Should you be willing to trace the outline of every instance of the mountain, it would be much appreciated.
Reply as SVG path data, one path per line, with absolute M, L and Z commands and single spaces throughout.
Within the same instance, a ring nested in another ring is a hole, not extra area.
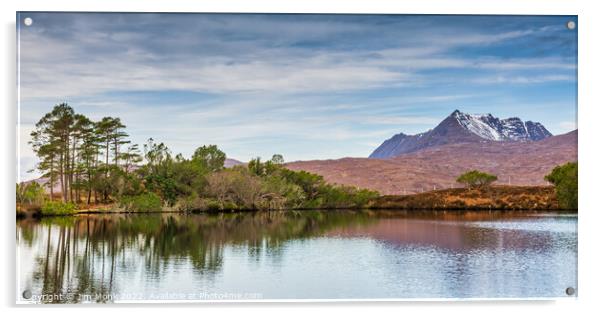
M 505 119 L 500 119 L 489 114 L 482 115 L 474 114 L 467 114 L 456 110 L 433 129 L 416 135 L 397 134 L 387 140 L 372 152 L 369 158 L 388 158 L 397 156 L 401 154 L 414 152 L 425 148 L 456 143 L 476 143 L 488 141 L 505 142 L 519 142 L 538 141 L 553 136 L 543 125 L 537 122 L 528 121 L 524 122 L 519 117 L 513 117 Z
M 230 158 L 226 158 L 224 162 L 224 167 L 226 168 L 230 168 L 239 165 L 244 165 L 245 163 L 235 159 Z
M 557 165 L 572 161 L 577 161 L 577 142 L 578 134 L 576 130 L 566 134 L 548 137 L 539 141 L 490 141 L 453 143 L 430 147 L 410 153 L 401 154 L 396 157 L 388 159 L 350 158 L 293 162 L 285 165 L 292 170 L 303 170 L 321 175 L 329 182 L 372 189 L 384 194 L 409 194 L 437 189 L 458 187 L 455 178 L 468 170 L 477 169 L 497 175 L 498 181 L 494 184 L 505 184 L 531 186 L 548 184 L 543 178 Z

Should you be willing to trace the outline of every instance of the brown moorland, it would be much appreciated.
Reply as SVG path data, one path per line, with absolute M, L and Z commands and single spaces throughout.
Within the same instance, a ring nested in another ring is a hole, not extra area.
M 371 189 L 386 195 L 405 195 L 449 188 L 459 188 L 456 177 L 469 170 L 476 169 L 494 174 L 499 178 L 495 184 L 518 186 L 545 186 L 549 184 L 543 179 L 555 166 L 577 160 L 577 139 L 578 133 L 576 130 L 566 134 L 550 137 L 540 141 L 518 142 L 507 142 L 485 141 L 478 143 L 459 143 L 433 147 L 387 159 L 357 158 L 346 158 L 334 160 L 323 160 L 303 161 L 288 163 L 286 167 L 295 170 L 303 170 L 321 175 L 329 182 Z
M 528 187 L 514 186 L 491 186 L 482 188 L 470 189 L 461 188 L 438 190 L 410 195 L 390 195 L 379 197 L 371 203 L 370 207 L 377 209 L 421 209 L 444 210 L 462 210 L 466 209 L 477 210 L 558 210 L 559 208 L 555 193 L 554 188 L 549 186 L 532 186 Z

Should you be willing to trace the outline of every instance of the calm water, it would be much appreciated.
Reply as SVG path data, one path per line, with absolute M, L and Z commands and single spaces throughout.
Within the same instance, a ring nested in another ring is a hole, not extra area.
M 266 212 L 216 215 L 97 215 L 17 221 L 17 297 L 22 302 L 107 302 L 154 300 L 398 298 L 484 298 L 565 297 L 565 288 L 577 286 L 577 215 L 520 213 L 433 212 L 411 213 L 386 211 L 338 212 L 302 211 L 298 212 Z M 33 298 L 25 300 L 21 294 L 30 289 Z

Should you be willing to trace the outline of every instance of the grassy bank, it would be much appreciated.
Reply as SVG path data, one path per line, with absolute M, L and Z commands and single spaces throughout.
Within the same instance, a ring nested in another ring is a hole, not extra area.
M 373 198 L 363 207 L 345 207 L 345 209 L 360 208 L 398 210 L 555 210 L 565 210 L 560 207 L 553 187 L 549 186 L 531 186 L 527 187 L 513 186 L 491 186 L 487 187 L 470 189 L 463 188 L 439 190 L 410 195 L 398 196 L 384 196 Z M 190 213 L 223 213 L 274 210 L 266 208 L 247 208 L 233 206 L 207 207 L 193 211 L 165 206 L 160 207 L 140 208 L 125 207 L 119 204 L 113 203 L 112 204 L 82 205 L 67 212 L 34 212 L 34 216 L 45 216 L 68 215 L 99 213 L 146 213 L 167 212 Z M 332 207 L 315 207 L 311 210 L 334 210 L 340 208 Z M 303 210 L 307 208 L 283 208 L 282 210 Z M 143 205 L 151 204 L 152 198 L 148 201 L 138 202 Z
M 553 186 L 490 186 L 488 187 L 470 189 L 464 188 L 437 190 L 418 194 L 398 196 L 382 196 L 373 200 L 369 207 L 376 209 L 423 209 L 446 210 L 464 210 L 468 209 L 475 210 L 561 210 Z

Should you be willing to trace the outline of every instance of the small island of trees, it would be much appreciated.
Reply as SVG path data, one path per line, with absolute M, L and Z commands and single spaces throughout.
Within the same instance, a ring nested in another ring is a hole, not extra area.
M 283 155 L 275 154 L 268 162 L 256 157 L 246 165 L 224 168 L 226 156 L 215 144 L 198 147 L 189 159 L 180 154 L 174 155 L 164 143 L 159 143 L 151 138 L 143 146 L 142 153 L 137 144 L 132 144 L 120 118 L 106 117 L 96 122 L 81 114 L 75 113 L 74 109 L 66 103 L 57 105 L 40 119 L 31 135 L 31 144 L 40 161 L 36 167 L 47 181 L 49 196 L 38 183 L 17 184 L 17 202 L 22 206 L 28 205 L 37 208 L 45 215 L 66 214 L 100 205 L 108 205 L 132 212 L 143 212 L 169 210 L 186 212 L 203 211 L 324 208 L 355 208 L 364 206 L 368 201 L 378 196 L 377 192 L 349 186 L 327 184 L 321 176 L 303 171 L 293 171 L 285 168 Z

